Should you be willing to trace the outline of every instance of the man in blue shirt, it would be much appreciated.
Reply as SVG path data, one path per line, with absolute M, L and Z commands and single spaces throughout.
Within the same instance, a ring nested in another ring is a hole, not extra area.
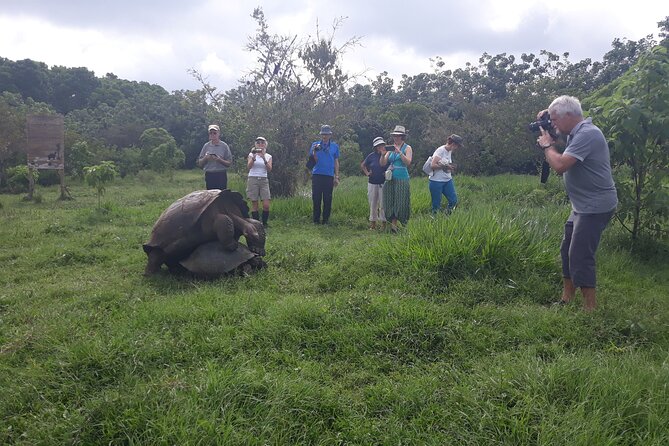
M 611 170 L 609 149 L 605 137 L 599 128 L 592 124 L 592 118 L 584 119 L 580 103 L 576 97 L 560 96 L 552 102 L 548 109 L 552 124 L 559 134 L 568 136 L 564 153 L 559 153 L 555 147 L 555 142 L 547 130 L 542 128 L 537 142 L 544 151 L 546 160 L 558 174 L 564 174 L 565 187 L 572 206 L 572 211 L 565 225 L 561 251 L 563 275 L 563 290 L 561 303 L 568 303 L 574 298 L 576 288 L 580 288 L 584 298 L 583 307 L 587 312 L 596 309 L 596 285 L 595 254 L 603 231 L 614 214 L 618 202 L 616 190 Z
M 316 225 L 321 223 L 321 202 L 322 204 L 322 224 L 328 224 L 330 218 L 333 192 L 333 188 L 339 184 L 339 145 L 331 140 L 332 132 L 330 125 L 323 125 L 320 132 L 321 140 L 313 142 L 309 150 L 309 155 L 314 157 L 316 163 L 312 170 L 312 190 L 313 212 L 313 221 Z

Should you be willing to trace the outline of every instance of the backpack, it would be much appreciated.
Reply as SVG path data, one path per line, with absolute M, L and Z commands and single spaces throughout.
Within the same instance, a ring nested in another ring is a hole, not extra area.
M 307 169 L 311 171 L 315 166 L 316 164 L 316 160 L 312 153 L 310 154 L 307 159 L 305 166 Z
M 423 172 L 430 176 L 433 174 L 433 170 L 431 166 L 433 156 L 429 156 L 422 168 Z

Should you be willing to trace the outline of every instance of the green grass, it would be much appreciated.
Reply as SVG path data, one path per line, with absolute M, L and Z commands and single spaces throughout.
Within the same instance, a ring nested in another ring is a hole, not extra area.
M 430 218 L 426 178 L 412 179 L 412 219 L 400 235 L 368 230 L 365 178 L 346 178 L 335 193 L 331 226 L 313 226 L 308 184 L 295 199 L 273 199 L 267 250 L 268 269 L 250 277 L 200 281 L 161 274 L 148 279 L 142 276 L 146 257 L 141 248 L 156 218 L 172 201 L 202 186 L 201 172 L 179 172 L 171 182 L 149 174 L 118 180 L 109 187 L 99 210 L 94 189 L 75 183 L 69 185 L 74 201 L 58 202 L 59 188 L 41 188 L 41 203 L 24 202 L 19 195 L 0 195 L 0 444 L 128 444 L 270 444 L 669 445 L 669 258 L 666 244 L 649 244 L 640 255 L 629 253 L 622 229 L 615 224 L 605 232 L 598 259 L 600 308 L 591 315 L 581 312 L 578 303 L 562 308 L 549 307 L 560 293 L 558 247 L 568 207 L 557 177 L 544 187 L 530 177 L 456 178 L 461 203 L 454 215 Z M 243 180 L 232 175 L 231 187 L 243 191 Z

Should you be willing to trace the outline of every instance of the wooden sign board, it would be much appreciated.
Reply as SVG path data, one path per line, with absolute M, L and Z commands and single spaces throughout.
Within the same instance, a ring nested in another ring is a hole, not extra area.
M 35 169 L 47 169 L 64 170 L 64 119 L 62 115 L 29 115 L 27 118 L 27 145 L 28 167 Z

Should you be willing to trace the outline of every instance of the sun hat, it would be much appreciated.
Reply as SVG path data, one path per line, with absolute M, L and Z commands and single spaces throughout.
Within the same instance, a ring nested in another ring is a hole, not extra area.
M 373 141 L 373 146 L 374 148 L 380 145 L 385 145 L 386 143 L 382 137 L 376 137 Z
M 396 125 L 391 135 L 406 135 L 406 131 L 405 127 L 400 125 Z
M 208 131 L 214 130 L 218 132 L 220 132 L 220 129 L 218 125 L 213 124 L 208 126 Z
M 256 142 L 261 141 L 267 142 L 266 138 L 265 138 L 261 136 L 257 136 L 255 140 Z
M 320 135 L 330 135 L 333 133 L 331 128 L 330 125 L 323 125 L 321 126 Z
M 463 138 L 460 136 L 456 134 L 453 134 L 448 137 L 448 140 L 458 145 L 462 145 L 463 143 Z

